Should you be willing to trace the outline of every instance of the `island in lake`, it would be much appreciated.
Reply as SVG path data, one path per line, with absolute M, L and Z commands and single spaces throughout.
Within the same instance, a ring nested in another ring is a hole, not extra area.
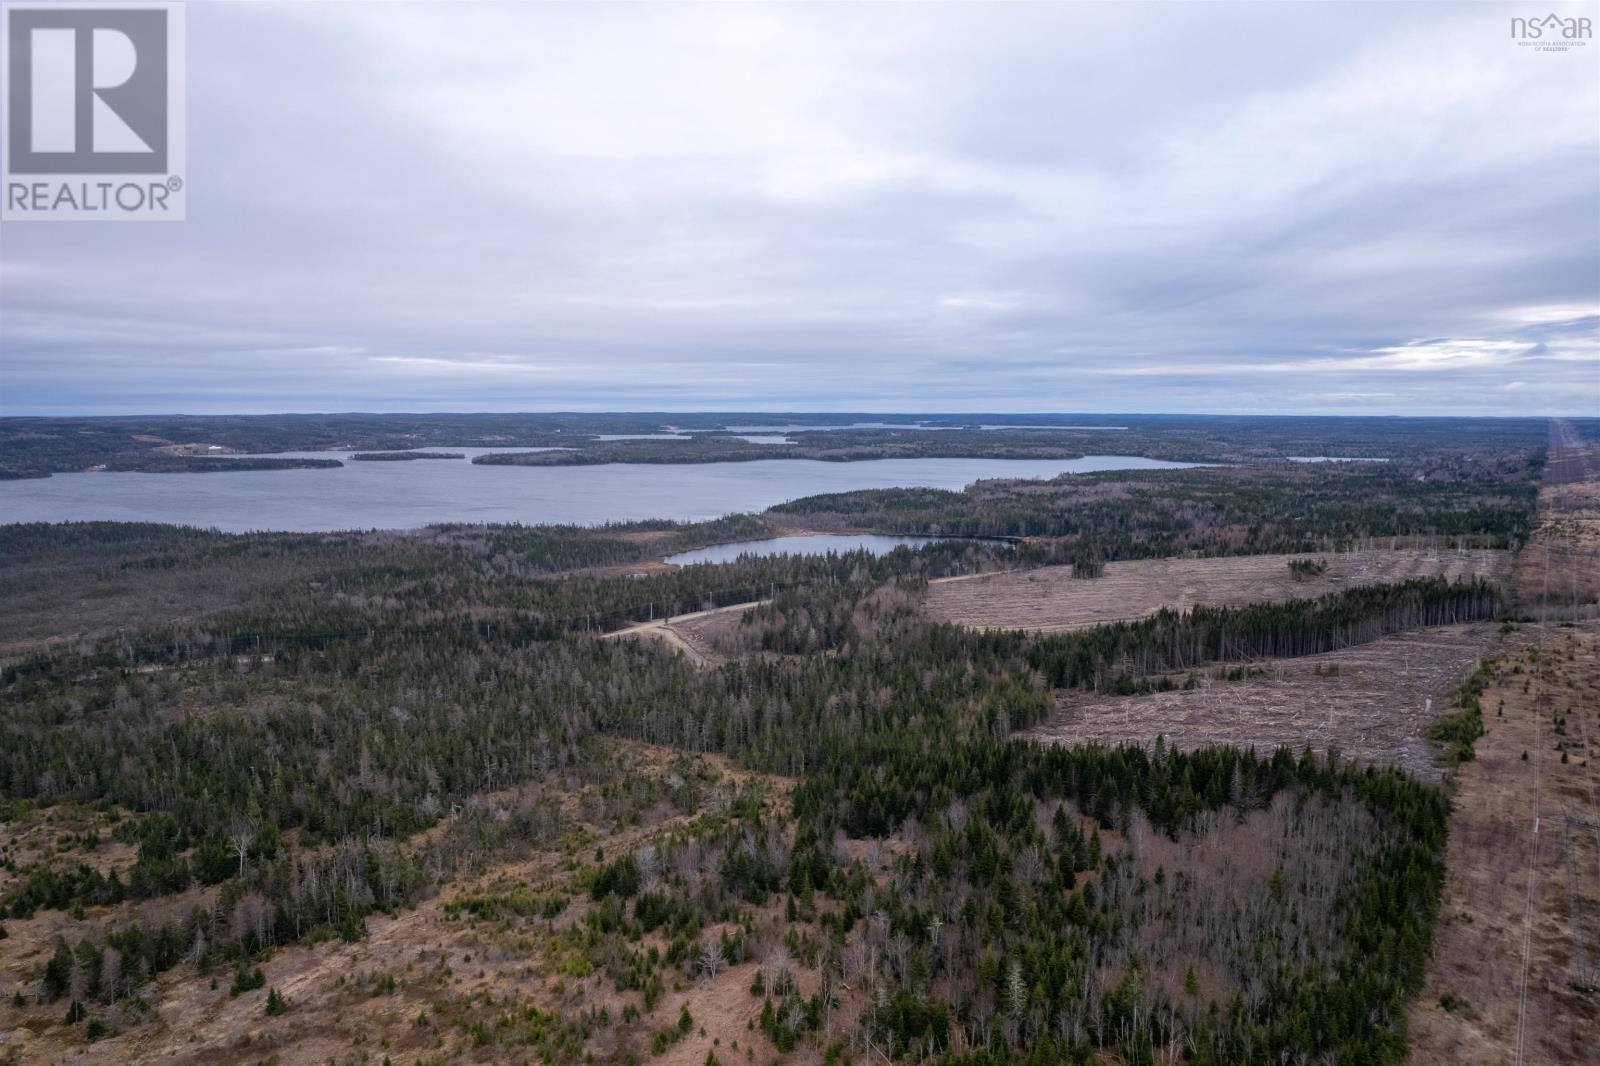
M 345 464 L 336 459 L 282 457 L 226 457 L 167 455 L 147 455 L 113 459 L 101 465 L 101 470 L 122 473 L 154 473 L 227 472 L 339 468 Z
M 398 461 L 421 460 L 460 460 L 465 458 L 464 453 L 422 451 L 418 452 L 398 451 L 368 452 L 355 454 L 349 457 L 355 461 Z

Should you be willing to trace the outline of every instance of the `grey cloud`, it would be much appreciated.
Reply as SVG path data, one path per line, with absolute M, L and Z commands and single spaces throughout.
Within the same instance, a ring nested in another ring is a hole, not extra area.
M 681 408 L 1539 412 L 1600 408 L 1600 355 L 1592 341 L 1600 284 L 1600 41 L 1579 54 L 1530 54 L 1507 41 L 1507 9 L 1494 5 L 625 6 L 212 4 L 189 7 L 189 221 L 178 225 L 6 225 L 0 229 L 0 411 Z

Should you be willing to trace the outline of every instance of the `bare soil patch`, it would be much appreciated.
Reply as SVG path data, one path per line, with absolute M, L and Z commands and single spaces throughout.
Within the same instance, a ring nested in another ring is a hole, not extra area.
M 1315 555 L 1269 555 L 1122 561 L 1107 563 L 1102 578 L 1074 579 L 1069 565 L 931 582 L 926 607 L 935 619 L 981 628 L 1019 628 L 1043 631 L 1058 631 L 1137 618 L 1165 608 L 1188 609 L 1198 604 L 1225 606 L 1313 597 L 1351 587 L 1428 576 L 1500 579 L 1510 570 L 1510 552 L 1482 549 L 1404 548 Z M 1294 558 L 1326 561 L 1327 572 L 1306 580 L 1295 580 L 1287 566 Z
M 1425 727 L 1445 711 L 1450 691 L 1476 667 L 1495 639 L 1496 625 L 1481 623 L 1406 632 L 1331 653 L 1213 669 L 1200 676 L 1200 687 L 1136 696 L 1114 696 L 1061 691 L 1055 716 L 1026 735 L 1055 743 L 1152 743 L 1159 734 L 1183 749 L 1223 743 L 1269 749 L 1282 745 L 1324 751 L 1333 748 L 1364 762 L 1395 764 L 1425 777 L 1438 777 L 1435 746 L 1424 736 Z M 1237 681 L 1215 680 L 1215 676 L 1237 668 L 1262 674 Z

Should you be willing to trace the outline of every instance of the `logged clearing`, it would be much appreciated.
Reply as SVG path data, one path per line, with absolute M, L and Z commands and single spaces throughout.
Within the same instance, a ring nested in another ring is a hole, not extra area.
M 1485 549 L 1410 548 L 1361 550 L 1347 553 L 1135 560 L 1106 563 L 1103 577 L 1075 580 L 1069 565 L 932 582 L 927 599 L 928 611 L 935 619 L 980 628 L 1018 628 L 1049 632 L 1134 619 L 1166 607 L 1185 610 L 1198 604 L 1226 606 L 1314 597 L 1356 586 L 1438 575 L 1454 578 L 1501 579 L 1510 567 L 1510 552 Z M 1297 558 L 1326 562 L 1325 573 L 1297 581 L 1288 565 Z
M 1326 654 L 1207 669 L 1196 673 L 1200 687 L 1132 696 L 1099 695 L 1075 690 L 1058 693 L 1057 713 L 1027 736 L 1056 743 L 1152 744 L 1158 735 L 1184 750 L 1223 743 L 1269 751 L 1281 745 L 1324 751 L 1336 747 L 1347 756 L 1367 762 L 1394 764 L 1426 777 L 1438 777 L 1434 745 L 1424 737 L 1426 726 L 1444 710 L 1451 690 L 1476 667 L 1496 636 L 1496 625 L 1483 623 L 1415 630 Z M 1217 680 L 1218 675 L 1246 674 L 1241 680 Z
M 232 971 L 220 966 L 208 975 L 182 965 L 152 980 L 148 1007 L 113 1007 L 109 1034 L 87 1043 L 81 1029 L 60 1024 L 66 1005 L 35 1003 L 36 978 L 59 935 L 74 941 L 92 925 L 120 926 L 158 910 L 180 923 L 189 908 L 215 906 L 216 889 L 198 889 L 138 904 L 90 908 L 81 921 L 59 910 L 41 910 L 33 919 L 7 919 L 0 950 L 0 1063 L 141 1063 L 321 1063 L 536 1062 L 556 1044 L 562 1018 L 579 1019 L 605 1010 L 616 1026 L 600 1026 L 542 1061 L 580 1061 L 569 1048 L 585 1045 L 598 1062 L 647 1061 L 664 1066 L 701 1066 L 716 1039 L 724 1061 L 750 1062 L 746 1050 L 759 1051 L 762 1066 L 775 1058 L 765 1035 L 746 1026 L 759 1018 L 763 1000 L 748 991 L 758 962 L 730 966 L 712 981 L 669 977 L 652 1006 L 637 991 L 620 991 L 611 971 L 625 972 L 628 960 L 594 956 L 586 919 L 595 906 L 578 877 L 597 851 L 617 856 L 707 819 L 720 820 L 735 789 L 756 789 L 771 810 L 787 807 L 788 780 L 739 770 L 717 755 L 688 756 L 647 745 L 617 742 L 624 780 L 666 780 L 695 799 L 637 809 L 607 790 L 559 778 L 485 798 L 506 807 L 544 795 L 558 798 L 573 820 L 562 840 L 519 860 L 488 863 L 408 911 L 367 919 L 364 939 L 283 946 L 258 957 L 266 986 L 232 995 Z M 486 1048 L 484 1034 L 501 1034 L 510 1018 L 517 1033 L 540 1032 L 539 1039 L 499 1037 L 502 1047 Z M 279 1018 L 265 1015 L 268 987 L 278 991 L 290 1006 Z M 665 928 L 648 933 L 637 949 L 667 951 Z M 815 975 L 803 970 L 795 976 L 805 994 L 815 992 Z M 552 916 L 524 904 L 548 899 L 562 904 Z M 654 1036 L 672 1030 L 670 1046 L 652 1056 Z M 687 1033 L 675 1029 L 685 1007 L 694 1021 Z M 775 902 L 760 916 L 776 924 L 782 910 Z M 714 868 L 722 855 L 708 846 L 703 860 Z M 758 919 L 755 937 L 774 936 Z M 12 992 L 24 993 L 24 1006 L 10 1000 Z
M 1486 734 L 1476 742 L 1476 757 L 1458 771 L 1447 857 L 1447 880 L 1424 990 L 1411 1011 L 1411 1062 L 1418 1065 L 1591 1064 L 1600 1042 L 1600 1001 L 1592 987 L 1600 957 L 1600 751 L 1600 626 L 1586 622 L 1581 628 L 1551 627 L 1543 644 L 1499 659 L 1499 677 L 1482 696 Z

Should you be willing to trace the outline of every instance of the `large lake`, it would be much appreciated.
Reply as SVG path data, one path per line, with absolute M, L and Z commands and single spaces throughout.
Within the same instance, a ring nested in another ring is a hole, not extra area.
M 958 488 L 988 478 L 1049 478 L 1063 473 L 1126 469 L 1167 469 L 1194 465 L 1123 456 L 1090 456 L 1068 460 L 1016 460 L 965 458 L 891 459 L 841 463 L 806 460 L 769 460 L 699 464 L 624 464 L 560 467 L 484 466 L 463 460 L 349 461 L 346 453 L 307 452 L 282 455 L 347 459 L 339 469 L 150 474 L 110 472 L 58 474 L 46 479 L 0 481 L 0 522 L 103 520 L 175 523 L 238 532 L 257 530 L 302 531 L 414 527 L 443 522 L 599 523 L 646 519 L 703 520 L 731 513 L 760 511 L 786 500 L 823 493 L 890 487 Z M 440 448 L 469 457 L 497 449 Z

